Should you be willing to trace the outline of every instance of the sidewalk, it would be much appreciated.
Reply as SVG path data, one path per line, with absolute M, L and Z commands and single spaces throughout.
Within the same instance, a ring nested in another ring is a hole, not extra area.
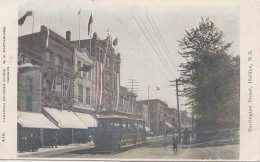
M 94 144 L 92 143 L 87 143 L 85 144 L 78 144 L 62 145 L 63 146 L 59 145 L 58 144 L 57 148 L 50 148 L 52 147 L 48 148 L 46 147 L 42 148 L 38 148 L 40 149 L 36 152 L 22 152 L 24 153 L 18 152 L 17 155 L 19 157 L 29 157 L 33 155 L 40 154 L 56 152 L 56 153 L 59 152 L 63 152 L 63 153 L 67 151 L 75 150 L 79 149 L 88 148 L 94 147 Z

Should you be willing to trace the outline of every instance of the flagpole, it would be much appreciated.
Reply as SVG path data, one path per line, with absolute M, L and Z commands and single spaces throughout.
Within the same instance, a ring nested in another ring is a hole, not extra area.
M 32 26 L 32 35 L 34 31 L 34 9 L 32 12 L 33 19 Z
M 79 49 L 80 47 L 80 23 L 81 13 L 79 13 Z M 81 12 L 81 11 L 80 10 L 80 12 Z

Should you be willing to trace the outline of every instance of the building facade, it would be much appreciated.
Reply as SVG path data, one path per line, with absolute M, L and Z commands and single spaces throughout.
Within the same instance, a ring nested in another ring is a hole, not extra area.
M 53 107 L 60 109 L 69 109 L 72 107 L 73 91 L 73 80 L 74 70 L 72 65 L 73 61 L 73 57 L 74 51 L 73 45 L 70 41 L 65 39 L 50 29 L 44 26 L 41 26 L 41 31 L 39 32 L 19 37 L 18 42 L 18 57 L 22 60 L 28 58 L 33 65 L 37 65 L 41 67 L 41 85 L 45 93 L 41 96 L 42 106 Z
M 33 66 L 33 65 L 29 63 L 27 63 L 22 65 L 18 65 L 18 91 L 18 111 L 27 112 L 42 113 L 41 104 L 41 100 L 42 90 L 40 82 L 41 82 L 41 71 L 39 66 Z
M 76 48 L 76 55 L 74 65 L 75 76 L 74 83 L 74 92 L 73 109 L 76 111 L 88 112 L 92 112 L 95 110 L 96 106 L 96 62 L 95 58 L 86 51 L 87 50 Z M 90 67 L 89 69 L 85 70 L 80 70 L 85 67 Z
M 118 108 L 119 101 L 120 79 L 120 65 L 121 61 L 120 54 L 115 52 L 115 50 L 112 44 L 112 39 L 110 35 L 108 35 L 106 39 L 100 39 L 95 32 L 92 39 L 76 41 L 74 41 L 79 48 L 81 49 L 85 49 L 90 52 L 91 55 L 94 56 L 97 62 L 96 71 L 97 76 L 96 83 L 96 103 L 98 110 L 105 111 L 116 111 Z
M 165 118 L 165 110 L 167 109 L 168 105 L 164 102 L 159 99 L 152 99 L 150 100 L 142 100 L 140 101 L 147 105 L 148 105 L 149 111 L 148 109 L 149 115 L 149 123 L 151 131 L 155 134 L 153 135 L 158 135 L 166 133 Z

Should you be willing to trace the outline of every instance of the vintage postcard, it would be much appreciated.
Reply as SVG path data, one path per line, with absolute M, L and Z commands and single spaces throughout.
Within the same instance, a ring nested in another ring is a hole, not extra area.
M 0 131 L 0 159 L 35 160 L 53 160 L 158 161 L 205 160 L 260 161 L 260 103 L 260 0 L 222 0 L 218 1 L 198 0 L 149 0 L 145 1 L 115 0 L 64 0 L 34 0 L 8 1 L 0 0 Z

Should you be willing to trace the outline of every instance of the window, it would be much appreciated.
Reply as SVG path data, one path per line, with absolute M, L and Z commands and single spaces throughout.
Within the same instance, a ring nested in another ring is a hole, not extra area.
M 85 69 L 83 72 L 83 77 L 87 78 L 85 77 L 87 77 L 87 73 Z M 82 65 L 85 66 L 87 65 Z
M 110 65 L 110 58 L 111 57 L 107 56 L 106 61 L 106 65 L 109 69 Z
M 83 100 L 83 87 L 80 83 L 78 86 L 78 102 L 81 102 L 82 104 Z
M 91 80 L 91 71 L 92 73 L 91 68 L 88 72 L 88 80 Z
M 50 101 L 52 100 L 51 86 L 52 82 L 51 84 L 51 81 L 47 80 L 46 82 L 45 89 L 45 100 Z
M 88 87 L 86 87 L 86 103 L 89 104 L 90 104 L 90 88 Z
M 27 96 L 26 101 L 26 109 L 27 111 L 32 112 L 32 97 L 31 96 Z
M 77 66 L 77 72 L 78 76 L 81 76 L 81 71 L 79 71 L 81 68 L 81 63 L 82 62 L 78 61 Z
M 46 50 L 45 56 L 46 66 L 49 68 L 51 65 L 52 51 L 48 50 Z
M 26 83 L 26 88 L 27 92 L 32 92 L 33 86 L 32 81 L 33 83 L 33 79 L 30 75 L 29 77 L 28 75 Z
M 55 89 L 55 101 L 60 101 L 61 99 L 61 84 L 59 83 L 57 83 Z
M 106 93 L 105 100 L 105 106 L 106 110 L 109 110 L 109 108 L 110 96 L 107 94 Z
M 61 56 L 57 54 L 55 57 L 55 66 L 56 72 L 61 72 L 61 66 L 62 60 Z
M 68 59 L 64 59 L 64 71 L 66 75 L 69 75 L 70 73 L 70 60 Z
M 114 77 L 114 90 L 117 90 L 117 77 Z

